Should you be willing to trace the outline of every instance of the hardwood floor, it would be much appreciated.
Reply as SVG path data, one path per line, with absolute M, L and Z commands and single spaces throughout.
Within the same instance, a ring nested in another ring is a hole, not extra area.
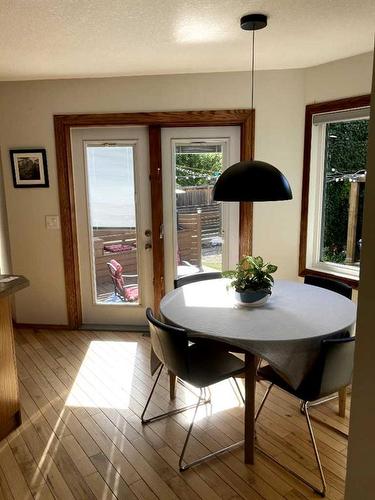
M 139 416 L 147 398 L 152 382 L 149 372 L 149 339 L 137 333 L 30 330 L 24 329 L 16 333 L 18 370 L 21 387 L 23 425 L 0 444 L 0 499 L 113 499 L 233 499 L 291 499 L 320 498 L 307 487 L 257 452 L 255 466 L 243 465 L 241 449 L 223 455 L 181 474 L 177 470 L 178 457 L 192 413 L 183 414 L 142 427 Z M 299 412 L 297 401 L 275 388 L 264 409 L 257 426 L 257 436 L 259 444 L 312 481 L 317 481 L 318 477 L 304 419 Z M 213 407 L 201 407 L 186 458 L 190 460 L 241 438 L 243 431 L 243 410 L 230 382 L 224 382 L 212 388 Z M 335 500 L 343 498 L 346 461 L 347 440 L 323 425 L 313 422 L 328 484 L 327 498 Z M 169 402 L 169 381 L 164 373 L 149 412 L 156 412 L 196 400 L 194 395 L 178 384 L 176 402 Z M 337 416 L 337 400 L 311 410 L 312 414 L 347 431 L 348 421 Z M 257 383 L 257 398 L 258 404 L 266 386 Z

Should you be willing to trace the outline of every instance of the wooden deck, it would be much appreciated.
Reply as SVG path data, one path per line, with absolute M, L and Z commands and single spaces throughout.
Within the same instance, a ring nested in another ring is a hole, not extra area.
M 243 465 L 241 449 L 220 456 L 182 474 L 177 469 L 178 457 L 191 416 L 187 413 L 142 427 L 139 418 L 152 383 L 149 371 L 149 339 L 136 333 L 71 331 L 21 330 L 16 333 L 16 346 L 22 402 L 23 425 L 0 445 L 0 499 L 22 500 L 35 498 L 46 500 L 55 498 L 63 500 L 88 499 L 204 499 L 290 499 L 319 498 L 307 487 L 258 453 L 255 466 Z M 318 479 L 304 419 L 299 413 L 297 401 L 276 388 L 271 395 L 257 427 L 258 443 L 313 481 Z M 228 381 L 213 387 L 213 405 L 201 409 L 187 458 L 191 459 L 241 438 L 243 430 L 243 410 Z M 347 440 L 321 424 L 315 424 L 316 434 L 328 483 L 327 499 L 343 499 Z M 337 403 L 333 402 L 311 411 L 314 415 L 347 430 L 349 420 L 337 417 Z M 163 375 L 150 410 L 154 412 L 170 408 L 167 376 Z M 178 385 L 176 405 L 195 400 L 190 392 Z M 266 385 L 258 383 L 257 394 L 258 403 Z

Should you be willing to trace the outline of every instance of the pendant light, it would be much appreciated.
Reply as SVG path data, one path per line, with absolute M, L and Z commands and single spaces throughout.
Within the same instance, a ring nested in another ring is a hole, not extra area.
M 288 200 L 292 199 L 292 192 L 288 181 L 281 171 L 272 165 L 262 161 L 257 161 L 253 159 L 253 143 L 251 146 L 251 159 L 239 162 L 229 167 L 221 174 L 216 183 L 213 190 L 213 199 L 219 201 L 271 201 Z M 267 27 L 267 16 L 262 14 L 252 14 L 241 17 L 241 27 L 243 30 L 252 31 L 251 72 L 251 109 L 254 110 L 254 73 L 255 31 Z

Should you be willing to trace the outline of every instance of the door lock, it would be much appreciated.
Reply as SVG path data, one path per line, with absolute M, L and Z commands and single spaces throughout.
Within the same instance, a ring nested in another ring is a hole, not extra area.
M 145 246 L 146 251 L 147 250 L 152 248 L 152 244 L 150 243 L 146 243 Z
M 151 237 L 152 231 L 149 229 L 145 230 L 145 233 L 144 233 L 146 237 Z

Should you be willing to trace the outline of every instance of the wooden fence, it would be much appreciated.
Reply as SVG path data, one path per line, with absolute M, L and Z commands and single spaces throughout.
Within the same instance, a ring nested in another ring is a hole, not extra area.
M 183 187 L 183 193 L 176 193 L 176 201 L 177 207 L 198 206 L 204 206 L 213 204 L 212 196 L 213 186 L 191 186 L 189 187 Z
M 213 245 L 213 238 L 221 238 L 221 204 L 217 202 L 212 202 L 212 186 L 199 187 L 185 188 L 185 193 L 177 194 L 177 224 L 178 228 L 177 235 L 179 249 L 178 249 L 181 260 L 185 260 L 201 268 L 201 248 Z M 136 229 L 127 228 L 94 229 L 94 245 L 95 263 L 97 280 L 101 283 L 110 283 L 111 279 L 107 266 L 107 262 L 112 259 L 117 260 L 123 267 L 126 273 L 137 274 Z M 108 245 L 120 245 L 122 244 L 131 247 L 117 250 L 115 246 L 113 251 L 108 250 Z
M 97 283 L 100 285 L 111 283 L 111 278 L 107 264 L 111 259 L 115 259 L 123 268 L 125 274 L 137 274 L 137 261 L 136 238 L 136 233 L 134 229 L 112 228 L 114 229 L 97 229 L 93 231 L 93 240 L 95 260 L 95 267 Z M 110 252 L 111 245 L 126 245 L 123 250 L 114 248 Z
M 216 237 L 221 237 L 221 231 L 222 227 L 221 220 L 221 206 L 218 202 L 214 204 L 203 206 L 195 206 L 179 207 L 177 208 L 178 216 L 177 222 L 179 225 L 181 217 L 187 214 L 200 214 L 201 238 L 202 246 L 207 246 L 211 245 L 212 239 Z

